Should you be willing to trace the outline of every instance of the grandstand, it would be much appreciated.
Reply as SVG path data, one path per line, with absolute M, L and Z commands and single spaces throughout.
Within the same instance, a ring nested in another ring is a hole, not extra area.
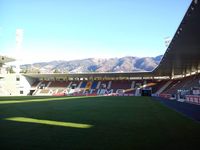
M 150 93 L 147 95 L 159 96 L 170 99 L 182 99 L 188 102 L 193 102 L 192 98 L 194 94 L 199 101 L 194 102 L 200 104 L 200 99 L 199 95 L 200 87 L 200 40 L 200 28 L 199 30 L 200 22 L 200 6 L 198 0 L 193 0 L 187 11 L 165 53 L 159 65 L 151 72 L 113 73 L 90 73 L 64 74 L 66 73 L 58 74 L 8 74 L 4 75 L 5 71 L 2 66 L 3 64 L 15 60 L 8 57 L 0 56 L 1 88 L 0 95 L 24 95 L 47 96 L 64 96 L 71 95 L 75 96 L 86 95 L 102 95 L 139 96 L 144 94 L 143 91 Z M 2 75 L 3 69 L 4 73 Z

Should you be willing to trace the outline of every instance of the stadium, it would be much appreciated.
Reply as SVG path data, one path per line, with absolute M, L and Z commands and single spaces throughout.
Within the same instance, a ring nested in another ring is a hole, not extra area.
M 162 149 L 195 149 L 199 148 L 200 136 L 200 63 L 200 5 L 198 0 L 194 0 L 189 7 L 166 51 L 159 65 L 151 72 L 103 73 L 56 73 L 52 74 L 32 73 L 9 73 L 5 66 L 8 62 L 12 62 L 16 60 L 8 56 L 0 56 L 0 112 L 1 116 L 0 121 L 0 137 L 3 149 Z

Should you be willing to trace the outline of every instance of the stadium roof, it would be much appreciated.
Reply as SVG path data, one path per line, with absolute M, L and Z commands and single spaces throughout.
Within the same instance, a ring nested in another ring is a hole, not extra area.
M 162 59 L 160 63 L 157 68 L 155 68 L 152 72 L 148 72 L 116 73 L 91 73 L 69 74 L 27 74 L 27 76 L 42 78 L 43 77 L 98 77 L 142 77 L 167 76 L 171 77 L 175 75 L 184 75 L 193 72 L 198 72 L 200 69 L 200 4 L 199 0 L 193 0 L 186 13 L 175 34 Z
M 194 0 L 191 4 L 186 13 L 175 34 L 163 57 L 159 65 L 152 73 L 158 76 L 163 76 L 167 75 L 171 76 L 176 75 L 183 75 L 200 70 L 200 1 L 198 0 Z
M 10 62 L 15 61 L 15 59 L 10 57 L 5 56 L 1 56 L 0 54 L 0 64 L 2 64 Z

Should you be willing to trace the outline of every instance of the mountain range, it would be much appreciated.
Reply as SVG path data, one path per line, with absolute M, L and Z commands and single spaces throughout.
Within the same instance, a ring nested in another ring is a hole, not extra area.
M 101 58 L 91 58 L 76 60 L 66 61 L 62 60 L 46 62 L 40 62 L 31 64 L 27 64 L 21 65 L 22 71 L 22 72 L 29 73 L 33 73 L 37 72 L 44 73 L 79 73 L 100 72 L 127 72 L 148 71 L 152 71 L 159 63 L 162 58 L 162 55 L 160 55 L 156 57 L 137 57 L 129 56 L 118 58 L 109 58 L 105 59 Z

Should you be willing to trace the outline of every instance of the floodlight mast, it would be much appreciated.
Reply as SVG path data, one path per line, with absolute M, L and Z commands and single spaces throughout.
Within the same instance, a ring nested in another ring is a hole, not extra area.
M 16 73 L 19 74 L 20 72 L 20 65 L 19 58 L 20 60 L 20 55 L 22 55 L 21 52 L 23 40 L 23 33 L 24 33 L 23 29 L 16 29 L 16 53 L 18 61 L 17 59 L 16 64 Z

